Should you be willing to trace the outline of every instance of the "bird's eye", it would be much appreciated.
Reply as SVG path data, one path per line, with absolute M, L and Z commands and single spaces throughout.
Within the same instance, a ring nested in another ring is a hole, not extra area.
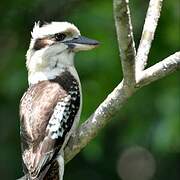
M 54 36 L 56 41 L 61 41 L 65 39 L 66 37 L 67 36 L 63 33 L 56 33 L 58 34 L 54 34 L 56 35 Z

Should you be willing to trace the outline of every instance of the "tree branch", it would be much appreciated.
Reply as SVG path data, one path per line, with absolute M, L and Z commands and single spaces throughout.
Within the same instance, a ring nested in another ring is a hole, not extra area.
M 145 67 L 147 63 L 149 51 L 150 51 L 152 40 L 153 42 L 155 32 L 158 22 L 160 15 L 160 13 L 162 5 L 163 0 L 150 0 L 150 1 L 144 25 L 142 34 L 140 43 L 138 48 L 136 60 L 136 68 L 138 75 L 140 74 L 142 70 L 144 70 Z
M 128 0 L 115 0 L 113 1 L 114 13 L 115 23 L 117 34 L 118 41 L 120 54 L 122 66 L 122 68 L 124 76 L 124 83 L 128 85 L 129 86 L 133 86 L 135 83 L 135 78 L 136 80 L 135 73 L 135 55 L 136 57 L 135 45 L 133 35 L 132 25 L 131 20 L 130 13 L 129 4 Z
M 99 106 L 96 110 L 77 130 L 70 139 L 65 149 L 65 159 L 66 163 L 69 161 L 87 145 L 97 134 L 110 120 L 115 114 L 138 89 L 148 84 L 169 74 L 174 71 L 180 67 L 180 51 L 174 54 L 144 71 L 143 70 L 147 61 L 148 55 L 154 35 L 160 13 L 161 6 L 162 0 L 151 0 L 147 15 L 142 37 L 140 45 L 138 50 L 139 52 L 138 59 L 139 63 L 136 67 L 141 72 L 136 84 L 135 65 L 134 67 L 135 59 L 135 48 L 133 36 L 132 32 L 132 28 L 129 9 L 127 0 L 114 0 L 114 12 L 119 46 L 121 57 L 124 79 L 113 91 Z M 150 25 L 154 26 L 150 29 Z
M 180 68 L 180 51 L 179 51 L 168 57 L 158 63 L 147 69 L 142 72 L 142 76 L 141 77 L 138 81 L 137 85 L 136 85 L 137 87 L 141 86 L 141 87 L 145 85 L 150 84 L 152 82 L 164 77 Z
M 71 160 L 76 154 L 90 142 L 97 134 L 109 121 L 116 112 L 120 110 L 120 108 L 124 105 L 128 98 L 132 95 L 134 91 L 129 91 L 126 86 L 123 85 L 122 81 L 105 100 L 99 106 L 96 110 L 80 127 L 69 140 L 68 144 L 65 149 L 65 161 L 67 162 Z
M 168 57 L 162 61 L 149 68 L 142 72 L 142 76 L 141 77 L 136 85 L 136 88 L 131 88 L 133 89 L 129 90 L 129 87 L 124 85 L 122 81 L 105 100 L 105 101 L 101 103 L 99 107 L 96 110 L 79 128 L 70 139 L 65 149 L 65 159 L 66 163 L 70 161 L 73 157 L 81 151 L 81 149 L 85 147 L 97 134 L 110 120 L 120 109 L 133 94 L 135 92 L 140 88 L 173 72 L 178 69 L 180 69 L 180 52 L 176 52 L 176 53 Z

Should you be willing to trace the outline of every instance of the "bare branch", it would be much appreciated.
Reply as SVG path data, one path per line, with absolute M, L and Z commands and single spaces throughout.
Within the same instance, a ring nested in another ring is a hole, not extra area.
M 138 81 L 138 84 L 136 84 L 135 77 L 134 65 L 135 55 L 135 50 L 133 37 L 128 5 L 127 1 L 123 0 L 114 0 L 115 21 L 116 23 L 117 33 L 120 51 L 124 76 L 124 79 L 113 91 L 100 105 L 96 110 L 77 130 L 70 139 L 65 149 L 65 160 L 66 164 L 69 161 L 85 147 L 97 134 L 110 120 L 115 113 L 120 110 L 120 109 L 125 103 L 139 88 L 156 80 L 165 76 L 179 68 L 180 64 L 180 52 L 175 53 L 161 62 L 151 67 L 144 71 L 141 71 L 141 76 Z M 150 46 L 155 32 L 149 32 L 151 35 L 149 46 L 148 52 L 149 52 Z M 157 0 L 158 3 L 162 1 Z M 144 32 L 146 35 L 146 28 Z M 143 50 L 144 46 L 141 47 Z M 134 85 L 129 85 L 131 83 Z M 144 41 L 145 39 L 141 40 Z
M 115 23 L 117 34 L 118 41 L 121 59 L 122 64 L 122 68 L 124 76 L 124 83 L 130 86 L 133 86 L 135 83 L 135 56 L 136 54 L 135 49 L 135 45 L 133 35 L 132 25 L 130 16 L 130 12 L 128 0 L 115 0 L 113 1 L 114 9 L 114 13 Z
M 146 17 L 141 38 L 140 44 L 138 48 L 136 60 L 136 71 L 138 72 L 144 70 L 145 67 L 147 63 L 148 57 L 149 52 L 151 47 L 151 44 L 154 38 L 154 34 L 156 29 L 159 18 L 163 0 L 150 0 L 150 1 Z
M 81 149 L 85 147 L 97 134 L 110 120 L 116 112 L 120 110 L 120 109 L 133 94 L 135 92 L 140 88 L 169 74 L 180 68 L 180 52 L 178 52 L 168 57 L 162 61 L 142 72 L 143 73 L 136 86 L 136 88 L 130 88 L 129 86 L 125 86 L 122 81 L 105 100 L 105 101 L 101 103 L 99 107 L 96 110 L 79 128 L 70 139 L 65 149 L 65 159 L 66 163 L 70 161 L 73 157 L 81 151 Z
M 160 62 L 147 69 L 142 72 L 142 75 L 137 84 L 137 87 L 141 86 L 141 87 L 145 85 L 150 84 L 152 82 L 164 77 L 180 68 L 180 51 L 179 51 L 170 56 L 166 58 Z
M 100 105 L 93 114 L 89 117 L 87 121 L 85 121 L 70 139 L 65 149 L 65 160 L 66 162 L 70 161 L 73 157 L 93 139 L 97 134 L 109 121 L 116 112 L 120 110 L 120 109 L 131 95 L 133 94 L 134 90 L 130 91 L 123 86 L 123 82 L 121 82 L 105 100 L 105 101 L 100 104 Z

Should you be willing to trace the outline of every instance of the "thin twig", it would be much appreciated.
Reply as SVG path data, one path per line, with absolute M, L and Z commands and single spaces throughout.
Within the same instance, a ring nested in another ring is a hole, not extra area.
M 125 85 L 132 86 L 135 84 L 135 78 L 136 80 L 135 73 L 135 58 L 136 54 L 135 49 L 135 45 L 133 35 L 132 25 L 131 20 L 130 13 L 129 4 L 128 0 L 115 0 L 113 1 L 114 9 L 114 13 L 115 23 L 117 34 L 118 41 L 120 53 L 121 60 L 123 73 L 124 77 L 124 81 Z
M 138 48 L 136 60 L 136 67 L 137 75 L 138 77 L 141 72 L 146 66 L 148 58 L 148 56 L 151 46 L 152 40 L 153 42 L 155 32 L 158 22 L 160 15 L 160 13 L 162 5 L 163 0 L 150 0 L 150 1 L 146 17 L 144 25 L 142 34 L 140 43 Z
M 158 63 L 143 71 L 141 78 L 138 80 L 137 87 L 141 86 L 141 87 L 148 84 L 152 83 L 152 82 L 164 77 L 180 68 L 180 52 L 177 52 L 172 55 L 166 58 Z

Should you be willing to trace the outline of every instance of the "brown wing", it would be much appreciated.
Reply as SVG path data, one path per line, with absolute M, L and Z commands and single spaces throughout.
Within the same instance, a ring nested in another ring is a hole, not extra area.
M 20 108 L 20 121 L 22 145 L 22 153 L 23 161 L 28 172 L 33 176 L 37 176 L 42 167 L 46 164 L 51 160 L 55 153 L 60 147 L 56 147 L 56 143 L 57 139 L 52 138 L 47 127 L 52 116 L 55 108 L 58 102 L 64 102 L 64 97 L 65 99 L 68 95 L 67 93 L 58 83 L 46 81 L 41 82 L 36 85 L 31 86 L 28 90 L 24 95 L 21 101 Z
M 22 149 L 22 155 L 25 169 L 25 173 L 27 173 L 32 177 L 39 177 L 47 172 L 52 162 L 56 157 L 57 153 L 65 142 L 68 142 L 65 139 L 71 128 L 74 122 L 75 118 L 80 106 L 80 94 L 79 85 L 76 79 L 66 70 L 61 76 L 49 81 L 42 81 L 37 84 L 30 87 L 23 97 L 21 101 L 20 108 L 20 125 L 21 129 Z

